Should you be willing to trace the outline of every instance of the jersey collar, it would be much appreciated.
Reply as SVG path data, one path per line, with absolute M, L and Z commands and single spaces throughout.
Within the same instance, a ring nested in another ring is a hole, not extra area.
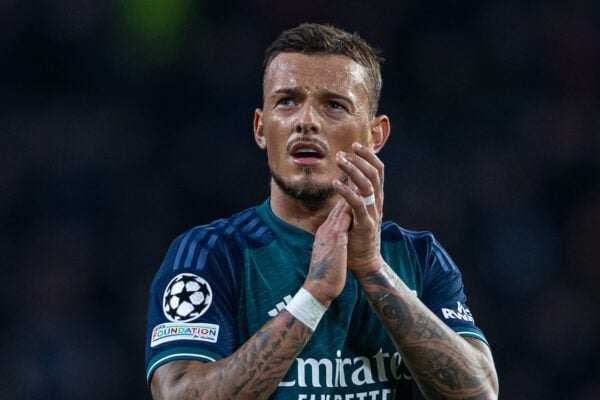
M 295 245 L 312 248 L 314 240 L 314 235 L 288 223 L 276 216 L 273 212 L 270 205 L 270 197 L 255 209 L 259 216 L 273 231 L 276 235 Z

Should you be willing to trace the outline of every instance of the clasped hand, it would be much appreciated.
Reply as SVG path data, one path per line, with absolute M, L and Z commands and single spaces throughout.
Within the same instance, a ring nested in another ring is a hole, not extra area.
M 344 287 L 347 267 L 359 280 L 366 275 L 376 272 L 381 268 L 380 237 L 383 203 L 383 187 L 384 165 L 373 151 L 357 143 L 353 143 L 353 153 L 338 152 L 336 159 L 338 167 L 350 177 L 346 184 L 337 179 L 333 182 L 335 190 L 342 197 L 331 211 L 327 219 L 316 232 L 308 278 L 304 286 L 322 303 L 328 306 Z M 374 202 L 370 196 L 374 194 Z

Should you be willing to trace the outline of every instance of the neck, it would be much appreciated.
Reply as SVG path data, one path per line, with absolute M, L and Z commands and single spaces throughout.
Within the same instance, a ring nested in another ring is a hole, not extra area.
M 337 200 L 337 196 L 318 202 L 307 202 L 299 200 L 282 191 L 276 183 L 271 180 L 271 199 L 270 204 L 273 212 L 277 217 L 290 224 L 313 234 L 314 235 L 321 224 L 325 221 L 334 205 Z

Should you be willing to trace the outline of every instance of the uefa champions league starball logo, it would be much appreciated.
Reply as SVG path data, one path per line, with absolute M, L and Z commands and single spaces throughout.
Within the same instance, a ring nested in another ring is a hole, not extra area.
M 166 317 L 173 322 L 189 322 L 199 317 L 207 311 L 211 304 L 212 300 L 212 291 L 209 284 L 202 278 L 194 274 L 188 273 L 183 273 L 178 275 L 170 281 L 164 293 L 163 300 L 163 310 Z

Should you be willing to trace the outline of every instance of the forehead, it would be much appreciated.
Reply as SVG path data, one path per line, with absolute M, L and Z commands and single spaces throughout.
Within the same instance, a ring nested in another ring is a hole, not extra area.
M 317 91 L 324 90 L 338 92 L 345 95 L 352 95 L 352 97 L 367 96 L 367 74 L 365 68 L 347 56 L 293 53 L 279 53 L 270 63 L 265 71 L 264 84 L 264 90 L 266 95 L 285 88 L 299 88 L 309 91 Z

